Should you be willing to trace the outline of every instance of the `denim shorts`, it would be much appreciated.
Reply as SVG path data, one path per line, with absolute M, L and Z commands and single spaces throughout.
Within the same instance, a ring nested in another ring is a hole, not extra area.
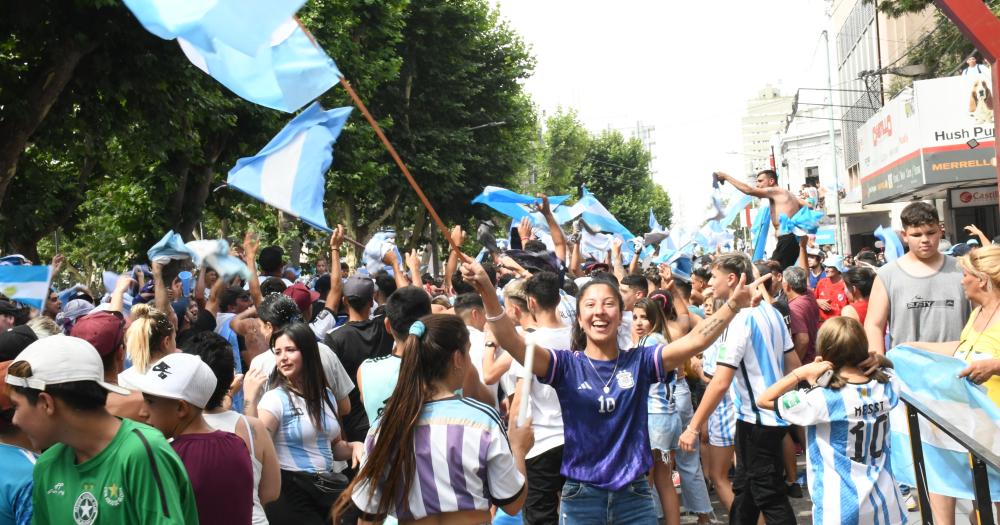
M 560 525 L 657 525 L 658 521 L 653 501 L 653 491 L 644 476 L 615 491 L 599 488 L 589 484 L 573 480 L 566 480 L 561 493 Z
M 654 453 L 658 450 L 663 452 L 667 452 L 677 450 L 682 423 L 679 413 L 675 412 L 671 414 L 648 414 L 648 430 L 650 441 L 650 446 Z

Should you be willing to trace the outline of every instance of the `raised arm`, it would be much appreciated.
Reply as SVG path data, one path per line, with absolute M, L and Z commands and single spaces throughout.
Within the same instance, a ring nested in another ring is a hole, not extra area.
M 583 273 L 580 267 L 582 258 L 581 251 L 581 240 L 578 236 L 573 244 L 569 270 L 572 276 L 577 277 L 582 277 Z
M 978 227 L 973 224 L 969 224 L 964 229 L 970 233 L 971 235 L 975 235 L 979 240 L 981 246 L 988 246 L 992 244 L 992 242 Z
M 110 300 L 109 309 L 112 311 L 124 312 L 124 294 L 135 281 L 130 276 L 123 274 L 118 279 Z
M 704 350 L 721 335 L 740 309 L 750 306 L 752 298 L 751 290 L 755 290 L 758 285 L 771 277 L 769 273 L 747 285 L 745 281 L 745 276 L 741 275 L 739 282 L 732 292 L 730 299 L 710 317 L 701 321 L 685 336 L 663 347 L 661 356 L 665 370 L 670 370 L 678 367 L 685 361 Z
M 774 410 L 775 403 L 780 396 L 793 389 L 797 386 L 800 381 L 805 381 L 814 386 L 817 380 L 825 371 L 834 369 L 832 364 L 817 357 L 814 362 L 794 369 L 787 375 L 769 387 L 761 394 L 756 403 L 759 408 L 767 410 Z
M 715 175 L 720 179 L 729 182 L 738 190 L 745 194 L 761 198 L 770 198 L 778 189 L 777 187 L 767 188 L 760 188 L 754 187 L 723 172 L 715 172 Z
M 628 274 L 634 274 L 638 273 L 640 259 L 640 255 L 642 251 L 642 247 L 634 251 L 634 255 L 630 263 L 628 270 Z
M 152 268 L 154 283 L 154 307 L 167 315 L 176 332 L 178 325 L 178 321 L 175 313 L 173 309 L 170 305 L 170 300 L 167 288 L 163 278 L 162 272 L 163 266 L 159 263 L 153 261 Z
M 566 257 L 566 239 L 564 233 L 555 218 L 551 210 L 547 196 L 539 194 L 542 200 L 541 212 L 545 219 L 549 229 L 554 246 L 556 255 L 564 264 Z
M 194 289 L 194 298 L 199 307 L 204 308 L 206 307 L 205 288 L 205 275 L 207 272 L 207 268 L 203 265 L 198 270 L 198 275 Z M 216 281 L 221 281 L 221 275 Z
M 450 249 L 446 265 L 444 286 L 447 292 L 451 293 L 454 291 L 452 287 L 452 278 L 456 271 L 459 263 L 458 257 L 459 255 L 454 249 Z M 451 238 L 454 244 L 461 247 L 465 240 L 465 234 L 460 226 L 454 226 L 451 232 Z
M 259 240 L 256 234 L 248 230 L 245 236 L 243 244 L 245 261 L 247 265 L 250 275 L 248 282 L 250 293 L 256 307 L 261 304 L 263 299 L 260 287 L 260 283 L 257 272 L 256 263 L 256 253 L 259 246 Z M 219 280 L 222 280 L 223 276 L 219 275 Z
M 336 312 L 342 297 L 342 272 L 340 258 L 340 248 L 344 239 L 344 227 L 339 224 L 333 231 L 329 242 L 330 250 L 330 288 L 325 301 L 325 306 L 333 312 Z
M 487 319 L 490 324 L 490 328 L 500 346 L 506 350 L 518 362 L 524 364 L 526 348 L 524 339 L 516 331 L 513 323 L 506 315 L 504 310 L 500 305 L 492 284 L 482 266 L 466 255 L 461 268 L 463 278 L 476 288 L 483 300 Z M 534 360 L 531 372 L 537 376 L 543 376 L 549 371 L 550 357 L 546 349 L 536 346 L 534 352 Z
M 622 260 L 621 248 L 623 243 L 622 239 L 614 238 L 612 242 L 611 259 L 611 264 L 613 269 L 613 273 L 618 280 L 620 282 L 626 275 Z
M 221 295 L 225 287 L 225 281 L 220 275 L 213 285 L 208 298 L 205 302 L 204 307 L 205 310 L 214 316 L 218 314 L 220 307 Z
M 420 273 L 420 265 L 421 261 L 416 249 L 412 249 L 406 256 L 406 265 L 409 272 L 409 276 L 413 286 L 415 286 L 423 288 L 423 280 Z

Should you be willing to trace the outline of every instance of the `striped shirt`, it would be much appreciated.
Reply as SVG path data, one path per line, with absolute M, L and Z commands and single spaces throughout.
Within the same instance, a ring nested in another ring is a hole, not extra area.
M 278 422 L 278 428 L 274 436 L 274 443 L 281 470 L 319 473 L 332 471 L 334 466 L 331 444 L 340 434 L 340 427 L 334 410 L 324 403 L 323 420 L 323 429 L 317 429 L 310 418 L 305 398 L 280 387 L 265 392 L 258 404 L 258 410 L 268 411 Z M 335 408 L 337 403 L 332 400 L 332 393 L 328 388 L 326 392 Z
M 708 419 L 709 444 L 716 446 L 732 446 L 735 441 L 735 429 L 734 384 L 730 384 L 730 386 L 723 395 L 715 409 Z M 716 361 L 718 349 L 718 342 L 714 342 L 704 353 L 704 357 L 702 369 L 705 376 L 711 378 L 715 375 Z
M 906 523 L 908 517 L 889 463 L 889 411 L 898 404 L 898 386 L 895 378 L 888 369 L 890 382 L 883 384 L 873 380 L 863 384 L 848 384 L 838 390 L 816 387 L 811 389 L 787 392 L 776 401 L 776 409 L 782 419 L 807 428 L 808 487 L 813 501 L 814 524 L 871 524 L 888 525 Z
M 756 307 L 742 309 L 734 318 L 718 342 L 716 365 L 735 369 L 735 402 L 737 418 L 748 423 L 769 426 L 788 426 L 773 411 L 757 408 L 756 401 L 759 395 L 785 375 L 784 366 L 784 354 L 793 350 L 793 343 L 779 311 L 765 301 Z
M 442 513 L 473 510 L 488 511 L 491 503 L 500 506 L 513 502 L 524 488 L 525 479 L 516 468 L 512 452 L 499 415 L 492 407 L 468 398 L 454 397 L 429 402 L 424 405 L 414 430 L 415 468 L 409 493 L 405 495 L 405 503 L 401 500 L 390 506 L 389 514 L 401 520 L 417 520 Z M 368 482 L 360 482 L 354 488 L 352 499 L 362 512 L 373 515 L 377 513 L 380 497 L 379 488 L 370 498 Z M 366 440 L 362 466 L 378 439 L 378 425 L 374 424 Z
M 648 410 L 648 414 L 665 414 L 674 413 L 673 407 L 671 407 L 671 393 L 676 381 L 676 376 L 675 380 L 670 382 L 655 382 L 651 384 L 649 389 Z M 641 347 L 653 345 L 657 345 L 666 344 L 667 342 L 661 334 L 653 333 L 645 337 L 635 346 Z

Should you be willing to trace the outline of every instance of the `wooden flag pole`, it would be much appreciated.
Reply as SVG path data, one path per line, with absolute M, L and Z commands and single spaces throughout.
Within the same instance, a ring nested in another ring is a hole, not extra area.
M 355 104 L 362 113 L 406 178 L 408 182 L 430 214 L 433 220 L 452 248 L 457 254 L 461 255 L 461 250 L 452 239 L 450 232 L 441 219 L 418 184 L 412 176 L 400 157 L 364 104 L 345 78 L 341 77 L 340 82 Z

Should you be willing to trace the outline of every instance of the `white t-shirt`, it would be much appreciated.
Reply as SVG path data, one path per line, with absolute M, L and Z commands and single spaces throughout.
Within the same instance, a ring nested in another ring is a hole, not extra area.
M 319 352 L 326 378 L 334 393 L 335 397 L 338 401 L 344 399 L 354 388 L 354 383 L 344 368 L 336 354 L 324 343 L 318 343 Z M 249 368 L 261 371 L 269 378 L 276 365 L 276 358 L 272 350 L 260 354 L 251 361 Z M 271 390 L 272 386 L 268 380 L 264 387 L 265 391 Z
M 621 322 L 619 326 L 617 335 L 618 345 L 620 349 L 630 349 L 633 347 L 631 335 L 631 329 L 633 321 L 633 312 L 629 311 L 623 311 Z
M 562 412 L 556 391 L 550 386 L 534 379 L 531 386 L 530 395 L 530 405 L 528 409 L 528 416 L 532 418 L 532 427 L 534 431 L 535 441 L 533 446 L 527 454 L 525 458 L 533 458 L 556 447 L 564 444 Z M 537 346 L 548 349 L 563 349 L 571 347 L 571 327 L 566 326 L 559 328 L 539 328 L 530 333 Z M 524 374 L 524 367 L 515 360 L 511 365 L 510 373 L 519 378 Z
M 341 433 L 335 410 L 336 403 L 333 410 L 327 405 L 323 404 L 323 428 L 316 428 L 310 417 L 305 399 L 283 388 L 276 388 L 265 393 L 258 404 L 258 411 L 266 411 L 278 420 L 278 427 L 274 435 L 274 443 L 277 453 L 279 464 L 282 470 L 305 472 L 332 472 L 334 465 L 331 444 Z M 327 396 L 331 392 L 327 388 Z
M 470 335 L 470 351 L 469 349 L 470 358 L 479 375 L 480 380 L 485 384 L 484 375 L 483 361 L 486 350 L 485 343 L 485 333 L 471 326 L 466 325 Z M 498 408 L 497 395 L 498 397 L 498 383 L 486 386 L 491 393 L 491 404 L 495 410 Z

